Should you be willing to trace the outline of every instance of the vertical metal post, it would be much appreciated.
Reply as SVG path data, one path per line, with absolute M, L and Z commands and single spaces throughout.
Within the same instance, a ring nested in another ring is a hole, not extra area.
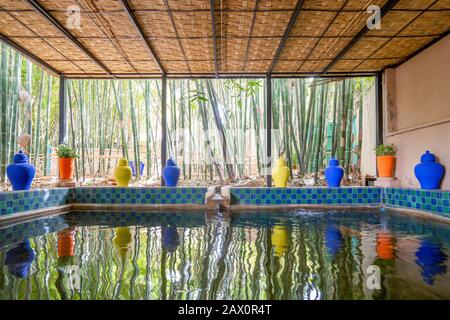
M 271 141 L 272 137 L 272 79 L 270 73 L 266 77 L 266 136 L 266 159 L 265 163 L 266 177 L 266 186 L 271 188 L 272 184 L 271 166 L 272 152 L 272 145 Z
M 376 145 L 382 144 L 384 139 L 383 138 L 383 101 L 382 80 L 382 73 L 377 73 L 375 80 L 376 82 L 376 93 L 375 91 L 376 99 Z
M 162 76 L 162 81 L 161 104 L 161 108 L 162 112 L 161 117 L 161 170 L 161 186 L 165 186 L 165 182 L 162 176 L 162 169 L 165 167 L 167 159 L 167 77 L 164 73 Z
M 61 75 L 60 75 L 59 98 L 59 144 L 66 144 L 67 142 L 67 106 L 66 91 L 67 81 L 65 76 Z

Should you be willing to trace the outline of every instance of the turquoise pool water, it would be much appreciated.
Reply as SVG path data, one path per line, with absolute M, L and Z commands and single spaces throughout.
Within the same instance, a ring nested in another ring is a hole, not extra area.
M 231 219 L 199 213 L 148 213 L 76 212 L 0 228 L 0 299 L 417 299 L 450 299 L 449 255 L 450 251 L 450 226 L 379 210 L 365 211 L 317 211 L 295 210 L 283 212 L 253 212 L 234 214 Z

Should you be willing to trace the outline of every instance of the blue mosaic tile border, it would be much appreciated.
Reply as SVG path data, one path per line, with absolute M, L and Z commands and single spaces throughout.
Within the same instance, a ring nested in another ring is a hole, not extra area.
M 183 187 L 173 188 L 167 187 L 145 188 L 132 188 L 104 187 L 84 187 L 73 189 L 73 193 L 71 199 L 71 203 L 90 204 L 171 204 L 196 204 L 201 205 L 205 204 L 205 196 L 207 191 L 207 187 Z
M 383 190 L 383 205 L 389 206 L 405 208 L 425 211 L 437 214 L 450 219 L 450 191 L 434 190 L 427 190 L 403 188 L 387 188 Z
M 381 205 L 381 188 L 373 187 L 343 187 L 341 188 L 230 188 L 231 200 L 232 204 L 247 205 Z
M 58 206 L 67 204 L 69 199 L 70 189 L 68 188 L 59 188 L 57 189 L 39 189 L 24 191 L 0 192 L 0 216 L 26 211 Z

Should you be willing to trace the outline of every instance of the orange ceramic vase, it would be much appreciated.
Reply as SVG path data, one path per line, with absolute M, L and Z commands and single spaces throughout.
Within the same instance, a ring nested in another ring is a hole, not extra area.
M 378 177 L 384 177 L 388 178 L 390 177 L 394 177 L 395 165 L 395 159 L 397 159 L 393 156 L 377 156 L 377 161 Z
M 75 159 L 73 158 L 59 158 L 59 163 L 60 179 L 62 180 L 66 180 L 73 179 L 74 171 L 74 167 Z

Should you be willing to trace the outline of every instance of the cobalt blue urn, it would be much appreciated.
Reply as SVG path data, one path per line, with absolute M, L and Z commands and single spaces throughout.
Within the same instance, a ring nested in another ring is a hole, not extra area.
M 421 274 L 424 281 L 428 284 L 432 285 L 434 281 L 435 276 L 446 273 L 446 262 L 447 258 L 440 245 L 429 240 L 423 239 L 420 246 L 415 254 L 417 258 L 415 262 L 420 266 L 422 270 Z
M 35 167 L 28 162 L 28 157 L 20 150 L 14 157 L 14 164 L 10 164 L 7 168 L 7 175 L 12 185 L 13 190 L 29 190 L 31 186 L 33 180 L 35 176 Z
M 13 275 L 19 278 L 24 278 L 28 276 L 30 269 L 32 263 L 35 257 L 34 251 L 31 247 L 28 239 L 25 239 L 15 247 L 6 252 L 5 262 L 4 262 L 7 267 L 8 272 Z
M 178 233 L 176 225 L 169 225 L 168 227 L 164 229 L 162 239 L 162 247 L 168 252 L 172 252 L 176 251 L 177 247 L 178 247 L 180 242 Z
M 325 177 L 327 181 L 328 186 L 331 187 L 339 187 L 344 174 L 344 169 L 339 165 L 339 161 L 335 158 L 332 158 L 329 162 L 329 166 L 326 168 L 325 173 Z
M 166 163 L 166 167 L 163 169 L 163 173 L 162 174 L 167 187 L 176 187 L 180 176 L 180 169 L 176 164 L 174 160 L 173 160 L 171 156 L 167 161 Z
M 426 150 L 426 153 L 421 156 L 421 163 L 417 164 L 414 169 L 415 175 L 418 180 L 420 184 L 422 189 L 428 189 L 426 190 L 435 189 L 439 189 L 445 171 L 444 166 L 436 162 L 436 158 L 434 154 L 433 154 Z

